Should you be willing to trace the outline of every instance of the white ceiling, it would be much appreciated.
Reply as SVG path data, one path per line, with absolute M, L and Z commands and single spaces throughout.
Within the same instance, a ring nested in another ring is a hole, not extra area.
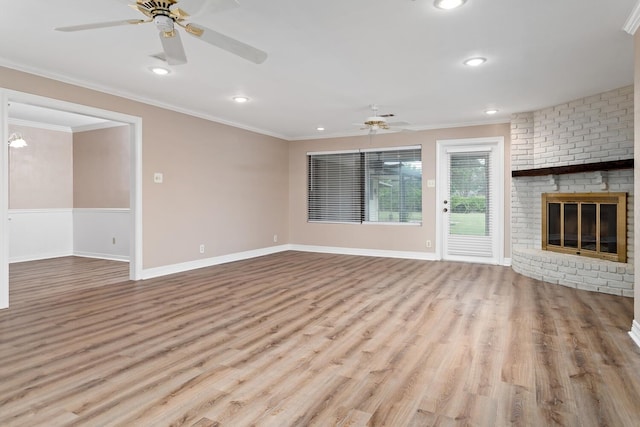
M 480 123 L 507 122 L 511 114 L 546 107 L 633 83 L 633 37 L 621 30 L 636 0 L 469 0 L 461 8 L 447 12 L 433 7 L 433 0 L 241 0 L 241 7 L 216 13 L 201 14 L 193 21 L 266 51 L 270 57 L 259 66 L 181 33 L 189 63 L 173 67 L 170 76 L 160 77 L 149 73 L 149 68 L 162 62 L 150 56 L 162 51 L 154 24 L 107 28 L 68 33 L 53 31 L 54 27 L 106 21 L 144 18 L 123 0 L 88 1 L 84 0 L 1 0 L 3 22 L 0 28 L 0 65 L 28 71 L 288 139 L 297 139 L 365 133 L 353 125 L 370 115 L 369 104 L 378 103 L 381 113 L 395 113 L 395 119 L 412 123 L 414 130 Z M 189 12 L 201 10 L 204 0 L 180 0 L 179 7 Z M 473 56 L 487 57 L 487 64 L 475 69 L 462 65 L 463 60 Z M 248 104 L 235 104 L 230 99 L 238 93 L 252 98 Z M 500 110 L 494 117 L 483 113 L 489 106 Z M 327 128 L 323 133 L 316 131 L 318 125 Z

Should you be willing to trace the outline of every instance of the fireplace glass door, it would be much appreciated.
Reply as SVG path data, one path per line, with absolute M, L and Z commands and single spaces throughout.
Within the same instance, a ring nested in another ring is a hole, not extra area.
M 602 258 L 626 263 L 626 193 L 552 194 L 543 194 L 543 249 L 580 255 Z

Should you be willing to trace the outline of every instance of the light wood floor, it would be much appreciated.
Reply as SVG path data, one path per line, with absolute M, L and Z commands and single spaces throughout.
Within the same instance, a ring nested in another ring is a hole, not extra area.
M 627 334 L 632 322 L 633 300 L 545 284 L 496 266 L 287 252 L 142 282 L 127 281 L 127 264 L 74 257 L 11 265 L 11 308 L 0 312 L 0 426 L 124 425 L 133 426 L 193 425 L 198 426 L 427 426 L 432 425 L 521 426 L 640 426 L 640 353 Z

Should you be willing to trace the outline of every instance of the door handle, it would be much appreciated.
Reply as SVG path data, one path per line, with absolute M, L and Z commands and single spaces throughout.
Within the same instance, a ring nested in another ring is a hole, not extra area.
M 444 213 L 448 212 L 448 210 L 445 206 L 445 208 L 443 208 L 443 212 L 446 212 Z

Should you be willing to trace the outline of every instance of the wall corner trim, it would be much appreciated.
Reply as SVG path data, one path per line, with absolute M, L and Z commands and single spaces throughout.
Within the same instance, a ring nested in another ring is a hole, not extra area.
M 638 0 L 626 21 L 622 29 L 632 36 L 634 35 L 640 25 L 640 0 Z
M 637 320 L 633 320 L 632 324 L 632 328 L 629 334 L 632 339 L 639 348 L 640 346 L 640 324 Z

